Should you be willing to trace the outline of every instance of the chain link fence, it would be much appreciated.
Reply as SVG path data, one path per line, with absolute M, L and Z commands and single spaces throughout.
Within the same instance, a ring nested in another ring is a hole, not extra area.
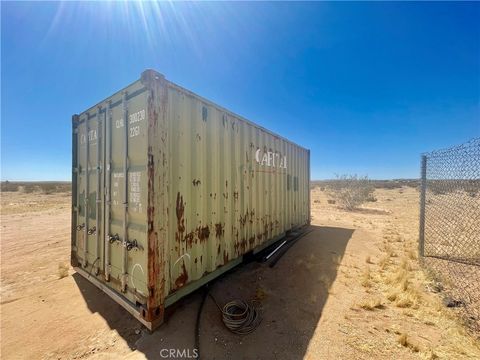
M 447 306 L 458 308 L 458 311 L 473 331 L 480 331 L 480 138 L 475 138 L 468 142 L 458 146 L 425 154 L 422 156 L 421 173 L 420 217 L 420 230 L 419 253 L 424 265 L 438 281 L 436 289 L 444 293 L 444 300 Z

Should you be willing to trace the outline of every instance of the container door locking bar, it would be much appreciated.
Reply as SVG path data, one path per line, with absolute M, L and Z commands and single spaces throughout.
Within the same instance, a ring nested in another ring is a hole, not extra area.
M 123 174 L 124 178 L 123 199 L 124 210 L 123 225 L 123 236 L 124 242 L 128 242 L 127 220 L 128 222 L 128 136 L 129 132 L 128 125 L 128 117 L 127 96 L 127 92 L 124 92 L 122 99 L 123 109 L 124 131 L 124 139 Z M 121 286 L 122 292 L 126 292 L 127 282 L 127 266 L 128 258 L 126 248 L 124 245 L 122 252 L 122 267 Z

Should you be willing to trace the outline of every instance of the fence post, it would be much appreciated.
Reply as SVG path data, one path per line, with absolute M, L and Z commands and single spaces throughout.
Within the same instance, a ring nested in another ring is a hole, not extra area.
M 421 173 L 420 196 L 420 211 L 419 234 L 419 247 L 418 249 L 420 258 L 424 257 L 424 252 L 425 230 L 425 213 L 426 191 L 426 179 L 427 159 L 427 155 L 421 155 Z

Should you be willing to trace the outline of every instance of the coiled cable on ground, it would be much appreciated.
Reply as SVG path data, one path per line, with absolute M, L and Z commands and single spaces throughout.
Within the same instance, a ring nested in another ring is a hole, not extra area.
M 233 300 L 224 305 L 223 309 L 220 308 L 211 294 L 210 295 L 221 311 L 222 315 L 222 321 L 227 328 L 234 333 L 242 335 L 248 334 L 255 330 L 261 322 L 262 318 L 259 308 L 254 301 L 250 302 L 239 300 Z
M 210 289 L 208 285 L 206 285 L 203 293 L 202 298 L 197 315 L 195 331 L 195 348 L 197 349 L 198 353 L 197 359 L 200 359 L 200 326 L 202 310 L 207 296 L 211 297 L 215 304 L 222 314 L 222 320 L 225 326 L 232 332 L 237 334 L 244 335 L 251 333 L 258 327 L 262 320 L 260 309 L 256 301 L 233 300 L 221 307 L 213 296 L 209 293 Z

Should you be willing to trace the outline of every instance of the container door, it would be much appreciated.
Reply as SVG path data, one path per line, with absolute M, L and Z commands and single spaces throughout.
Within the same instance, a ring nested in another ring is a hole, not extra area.
M 108 105 L 108 113 L 105 131 L 105 161 L 106 165 L 105 180 L 105 240 L 104 244 L 105 262 L 105 277 L 111 287 L 124 293 L 131 301 L 144 303 L 148 294 L 146 285 L 147 271 L 147 182 L 147 143 L 146 92 L 140 88 L 129 92 L 124 92 L 121 98 Z
M 72 263 L 80 267 L 113 289 L 122 292 L 130 301 L 144 303 L 148 295 L 147 286 L 147 186 L 147 90 L 141 83 L 137 82 L 121 94 L 117 94 L 93 110 L 74 117 L 73 128 L 73 171 L 72 182 L 73 188 L 72 217 Z
M 103 265 L 102 238 L 103 236 L 102 225 L 103 174 L 102 176 L 103 156 L 102 129 L 103 124 L 102 119 L 103 114 L 98 112 L 94 114 L 86 113 L 79 117 L 76 132 L 76 164 L 74 164 L 74 170 L 76 174 L 76 188 L 75 201 L 77 210 L 76 229 L 76 254 L 79 264 L 93 274 L 98 274 Z

